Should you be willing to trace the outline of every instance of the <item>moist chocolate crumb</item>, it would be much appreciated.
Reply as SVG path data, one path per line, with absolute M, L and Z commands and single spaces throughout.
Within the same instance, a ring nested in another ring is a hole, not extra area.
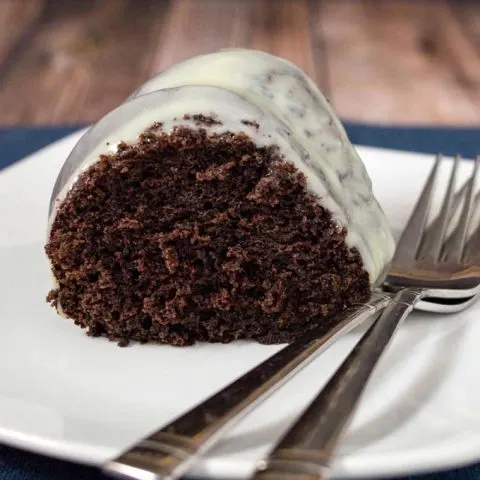
M 59 290 L 57 289 L 53 290 L 51 290 L 48 294 L 46 298 L 47 303 L 56 308 L 57 308 L 58 304 L 58 294 Z
M 146 130 L 147 132 L 156 133 L 163 131 L 164 122 L 155 122 Z
M 250 126 L 258 130 L 260 126 L 258 122 L 249 120 L 242 120 L 241 124 L 242 123 L 247 126 Z
M 333 325 L 335 314 L 353 303 L 367 300 L 370 294 L 369 279 L 358 252 L 346 246 L 344 229 L 339 229 L 329 213 L 305 190 L 305 178 L 289 163 L 282 158 L 275 147 L 257 147 L 246 134 L 225 133 L 210 135 L 205 131 L 181 127 L 169 134 L 160 131 L 153 135 L 142 135 L 135 145 L 122 144 L 115 154 L 103 156 L 80 177 L 58 210 L 46 248 L 58 286 L 48 294 L 47 300 L 93 336 L 103 335 L 123 346 L 131 340 L 161 342 L 176 345 L 189 345 L 199 341 L 226 343 L 236 339 L 253 339 L 265 343 L 290 342 L 309 329 L 321 324 L 327 330 Z
M 185 114 L 183 118 L 185 120 L 193 120 L 196 126 L 209 126 L 222 125 L 222 122 L 221 122 L 217 120 L 212 116 L 206 116 L 202 114 L 195 114 L 191 115 L 189 114 Z

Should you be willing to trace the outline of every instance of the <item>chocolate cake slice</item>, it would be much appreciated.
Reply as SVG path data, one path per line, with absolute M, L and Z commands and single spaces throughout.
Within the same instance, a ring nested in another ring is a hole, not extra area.
M 47 297 L 57 310 L 93 335 L 103 335 L 124 345 L 130 340 L 186 345 L 199 341 L 228 342 L 237 339 L 253 339 L 266 343 L 288 342 L 319 323 L 328 329 L 339 311 L 354 303 L 366 301 L 385 274 L 393 253 L 393 242 L 383 214 L 372 193 L 370 182 L 362 163 L 328 103 L 309 78 L 289 62 L 263 53 L 245 50 L 226 50 L 196 57 L 175 66 L 147 82 L 131 98 L 92 127 L 77 144 L 59 174 L 51 200 L 47 250 L 56 284 Z

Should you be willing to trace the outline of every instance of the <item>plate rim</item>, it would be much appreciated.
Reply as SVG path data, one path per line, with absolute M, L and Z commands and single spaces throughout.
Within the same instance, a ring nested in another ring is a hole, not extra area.
M 356 477 L 366 478 L 380 475 L 385 477 L 414 474 L 437 471 L 465 466 L 480 460 L 480 431 L 466 445 L 463 441 L 461 452 L 454 448 L 448 448 L 447 443 L 443 447 L 437 444 L 429 456 L 425 454 L 424 448 L 417 458 L 413 449 L 394 454 L 387 452 L 376 454 L 361 454 L 360 460 L 355 456 L 355 461 L 348 460 L 349 455 L 342 455 L 335 471 L 342 478 L 351 478 Z M 92 466 L 101 466 L 106 459 L 118 454 L 114 449 L 104 445 L 70 441 L 66 439 L 56 440 L 0 426 L 0 440 L 4 445 L 22 449 L 38 454 L 60 459 Z M 249 473 L 246 462 L 228 457 L 217 457 L 200 468 L 202 475 L 207 475 L 211 477 L 221 477 L 227 475 L 231 478 L 241 478 Z M 18 165 L 30 161 L 56 147 L 72 142 L 88 129 L 82 127 L 77 130 L 15 162 L 0 172 L 0 176 L 15 169 Z M 356 144 L 362 156 L 370 151 L 380 154 L 387 152 L 413 156 L 424 156 L 429 154 L 401 150 L 367 146 Z M 431 457 L 435 457 L 435 464 L 431 463 Z
M 432 454 L 441 458 L 442 462 L 436 462 L 434 466 L 425 462 L 424 450 L 416 457 L 414 450 L 401 453 L 363 454 L 361 462 L 357 459 L 354 465 L 349 466 L 348 455 L 339 457 L 347 466 L 340 467 L 341 463 L 335 465 L 335 478 L 349 479 L 358 478 L 368 478 L 372 476 L 380 476 L 387 478 L 402 475 L 415 475 L 465 467 L 475 463 L 480 459 L 480 432 L 474 443 L 466 448 L 462 445 L 464 454 L 461 461 L 454 452 L 459 452 L 450 448 L 445 443 L 442 448 L 437 446 Z M 85 443 L 77 442 L 46 439 L 40 436 L 7 429 L 0 426 L 0 441 L 10 447 L 22 449 L 28 452 L 66 461 L 78 463 L 85 466 L 101 467 L 106 460 L 114 457 L 120 453 L 111 448 L 100 445 L 89 445 Z M 250 473 L 250 469 L 246 466 L 244 461 L 236 461 L 228 458 L 215 458 L 215 467 L 211 466 L 212 461 L 202 465 L 201 474 L 213 478 L 224 478 L 227 474 L 230 479 L 242 478 Z M 385 463 L 389 464 L 389 471 L 384 470 Z M 404 469 L 407 462 L 410 469 Z M 355 469 L 355 475 L 350 471 Z

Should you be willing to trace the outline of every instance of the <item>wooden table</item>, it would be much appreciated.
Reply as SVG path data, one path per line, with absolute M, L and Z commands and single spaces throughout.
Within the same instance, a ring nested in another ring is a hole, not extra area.
M 370 122 L 468 125 L 480 123 L 480 3 L 420 1 L 239 0 L 0 0 L 0 124 L 43 124 L 89 122 L 95 120 L 122 101 L 135 87 L 154 73 L 185 57 L 227 46 L 241 46 L 265 50 L 292 60 L 312 76 L 344 118 Z

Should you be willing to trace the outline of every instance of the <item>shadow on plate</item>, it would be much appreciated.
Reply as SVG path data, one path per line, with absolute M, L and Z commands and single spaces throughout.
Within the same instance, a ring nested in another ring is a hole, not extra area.
M 348 433 L 341 448 L 340 457 L 349 455 L 383 439 L 409 421 L 436 392 L 441 386 L 454 365 L 458 348 L 465 331 L 465 325 L 458 323 L 455 328 L 438 341 L 438 347 L 432 351 L 418 375 L 413 376 L 408 384 L 403 385 L 394 402 L 387 405 L 385 412 L 378 412 L 374 419 Z M 273 439 L 278 439 L 298 416 L 300 412 L 291 412 L 280 419 L 257 429 L 227 438 L 218 451 L 215 450 L 214 455 L 224 456 L 259 447 L 272 443 Z M 398 370 L 407 358 L 429 341 L 428 337 L 418 337 L 414 339 L 408 336 L 396 341 L 394 348 L 389 352 L 388 357 L 379 366 L 369 386 L 367 395 L 375 395 L 375 389 L 381 389 L 384 380 Z M 278 401 L 282 394 L 280 389 L 272 401 Z M 433 322 L 425 318 L 417 320 Z M 443 356 L 437 355 L 440 350 Z M 316 362 L 322 362 L 320 357 Z

